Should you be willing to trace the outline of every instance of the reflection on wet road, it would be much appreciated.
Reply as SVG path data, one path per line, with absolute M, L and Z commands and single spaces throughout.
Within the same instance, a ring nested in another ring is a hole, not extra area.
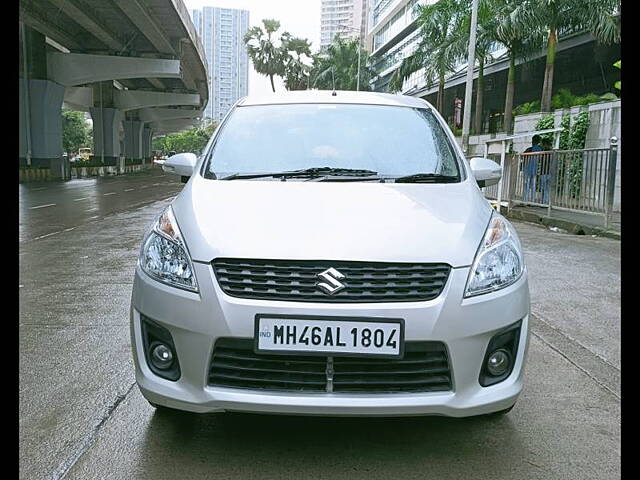
M 67 182 L 20 184 L 19 189 L 19 238 L 21 242 L 41 239 L 74 229 L 78 226 L 130 208 L 142 206 L 177 194 L 184 186 L 176 176 L 165 174 L 158 167 L 143 172 L 122 176 L 72 180 Z

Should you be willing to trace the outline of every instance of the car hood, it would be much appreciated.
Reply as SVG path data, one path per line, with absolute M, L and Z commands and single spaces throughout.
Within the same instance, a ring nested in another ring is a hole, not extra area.
M 325 182 L 244 180 L 222 181 L 205 179 L 199 176 L 190 180 L 173 204 L 176 219 L 194 261 L 209 262 L 218 257 L 265 259 L 341 260 L 395 262 L 444 262 L 456 268 L 471 264 L 493 211 L 479 189 L 472 181 L 444 184 L 403 184 L 368 182 Z

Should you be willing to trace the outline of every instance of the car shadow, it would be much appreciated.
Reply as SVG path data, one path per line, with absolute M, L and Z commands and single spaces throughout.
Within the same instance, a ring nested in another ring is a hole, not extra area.
M 368 478 L 411 477 L 426 470 L 450 478 L 462 461 L 466 466 L 458 473 L 469 472 L 478 474 L 468 478 L 482 478 L 501 471 L 507 476 L 517 470 L 511 461 L 521 462 L 517 455 L 504 455 L 522 443 L 511 417 L 515 411 L 503 417 L 488 416 L 464 418 L 431 417 L 391 417 L 383 418 L 287 416 L 232 413 L 199 415 L 175 411 L 156 411 L 149 423 L 141 446 L 140 459 L 149 478 L 167 478 L 171 475 L 186 478 L 228 477 L 233 476 L 267 478 L 278 472 L 273 478 L 282 478 L 286 475 L 296 478 L 333 478 L 349 472 L 357 477 L 364 476 Z M 485 468 L 487 474 L 479 474 Z

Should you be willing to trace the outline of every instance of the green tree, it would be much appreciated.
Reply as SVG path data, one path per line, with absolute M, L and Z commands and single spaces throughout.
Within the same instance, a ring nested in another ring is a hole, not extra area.
M 282 46 L 283 41 L 290 35 L 286 32 L 282 33 L 279 39 L 276 39 L 276 33 L 280 27 L 280 21 L 269 19 L 262 19 L 264 30 L 260 27 L 256 26 L 248 30 L 244 37 L 244 41 L 247 48 L 247 52 L 253 63 L 255 69 L 258 73 L 269 77 L 273 92 L 275 92 L 275 88 L 273 80 L 274 76 L 283 76 L 285 73 L 285 58 Z
M 516 60 L 529 58 L 531 54 L 539 49 L 542 43 L 541 32 L 539 28 L 525 28 L 514 19 L 522 15 L 522 10 L 528 7 L 520 0 L 489 0 L 491 4 L 491 9 L 495 21 L 493 35 L 495 40 L 506 48 L 509 60 L 509 65 L 505 98 L 503 127 L 507 133 L 512 133 L 513 125 L 513 115 L 515 88 Z
M 63 109 L 62 111 L 63 125 L 63 148 L 65 152 L 77 152 L 79 148 L 90 146 L 91 140 L 91 129 L 85 120 L 85 114 L 82 112 Z
M 621 69 L 621 60 L 619 60 L 613 64 L 613 66 L 619 69 Z M 614 85 L 616 89 L 621 90 L 621 81 L 619 80 L 620 81 L 616 81 Z
M 360 50 L 360 79 L 359 83 L 361 92 L 370 90 L 370 80 L 375 74 L 370 65 L 369 55 L 361 46 L 358 39 L 344 39 L 336 36 L 325 52 L 319 53 L 313 56 L 313 65 L 311 75 L 313 88 L 329 90 L 356 90 L 358 85 L 358 50 Z
M 554 69 L 559 32 L 577 31 L 586 29 L 592 33 L 601 44 L 620 43 L 620 0 L 524 0 L 521 7 L 513 17 L 518 26 L 523 29 L 540 29 L 546 32 L 547 36 L 546 45 L 547 52 L 543 87 L 541 99 L 541 109 L 545 112 L 550 111 L 553 87 Z
M 404 58 L 390 80 L 389 87 L 390 91 L 400 91 L 405 80 L 412 74 L 424 68 L 426 83 L 430 86 L 437 80 L 438 88 L 436 107 L 439 112 L 443 113 L 445 75 L 453 70 L 456 64 L 463 56 L 465 51 L 464 43 L 460 38 L 464 38 L 463 25 L 469 2 L 464 0 L 441 0 L 433 4 L 423 5 L 417 5 L 418 17 L 417 23 L 420 29 L 420 41 L 414 53 Z
M 311 57 L 311 53 L 310 49 L 311 45 L 307 39 L 292 37 L 286 32 L 283 36 L 283 42 L 282 46 L 284 63 L 284 83 L 287 90 L 303 90 L 308 88 L 310 80 L 309 78 L 311 67 L 309 63 L 304 63 L 309 61 Z
M 165 155 L 174 150 L 177 153 L 189 152 L 197 154 L 200 154 L 204 148 L 217 127 L 217 123 L 213 122 L 203 127 L 196 127 L 186 130 L 161 137 L 155 138 L 153 142 L 153 150 L 161 150 Z

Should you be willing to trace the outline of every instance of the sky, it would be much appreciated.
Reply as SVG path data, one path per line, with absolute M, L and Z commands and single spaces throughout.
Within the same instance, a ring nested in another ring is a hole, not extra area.
M 320 39 L 320 24 L 321 4 L 320 0 L 182 0 L 189 11 L 205 7 L 213 7 L 232 8 L 248 10 L 250 27 L 257 26 L 262 26 L 261 21 L 266 18 L 280 21 L 282 30 L 286 30 L 294 36 L 308 39 L 312 44 L 311 51 L 315 52 L 319 49 Z M 257 95 L 272 92 L 269 77 L 257 74 L 253 68 L 251 60 L 249 60 L 249 85 L 248 90 L 250 95 Z M 275 77 L 274 81 L 276 92 L 284 90 L 284 86 L 280 77 Z

